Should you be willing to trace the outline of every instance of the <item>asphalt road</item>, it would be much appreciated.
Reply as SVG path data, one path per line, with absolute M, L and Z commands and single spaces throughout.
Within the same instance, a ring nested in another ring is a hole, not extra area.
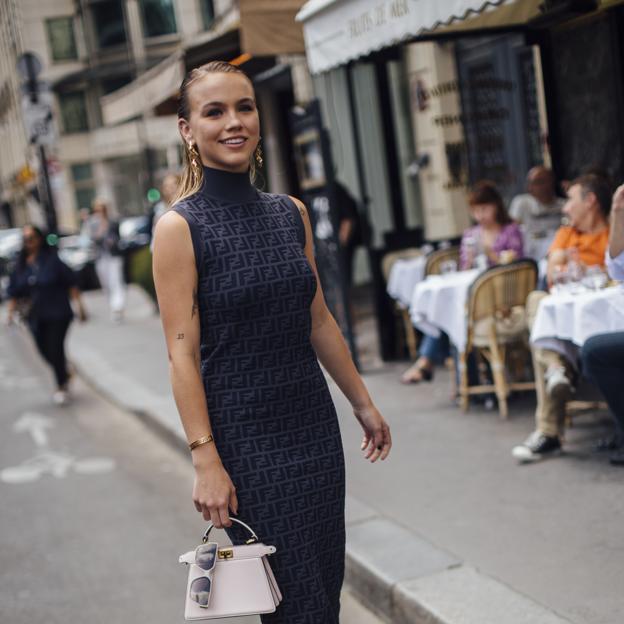
M 0 622 L 8 624 L 70 624 L 74 622 L 165 624 L 181 622 L 187 569 L 176 561 L 179 555 L 199 543 L 205 523 L 193 508 L 190 496 L 193 474 L 188 458 L 161 439 L 135 417 L 115 409 L 77 379 L 74 383 L 74 399 L 68 407 L 55 407 L 50 403 L 51 379 L 19 329 L 1 327 L 0 338 Z M 343 624 L 377 622 L 345 592 L 343 596 Z M 252 624 L 257 618 L 227 619 L 228 624 Z

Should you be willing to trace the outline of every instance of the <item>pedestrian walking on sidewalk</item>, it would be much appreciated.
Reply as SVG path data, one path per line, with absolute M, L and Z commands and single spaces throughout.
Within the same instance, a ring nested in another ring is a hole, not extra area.
M 119 244 L 119 224 L 110 218 L 107 202 L 101 198 L 96 198 L 92 205 L 92 214 L 89 224 L 88 230 L 97 250 L 97 256 L 95 264 L 97 274 L 101 285 L 107 294 L 112 318 L 115 322 L 119 322 L 123 319 L 126 297 L 126 288 L 123 273 L 123 259 Z
M 23 245 L 9 283 L 8 324 L 13 323 L 16 313 L 21 312 L 34 338 L 38 351 L 54 371 L 57 389 L 53 396 L 54 403 L 65 404 L 68 399 L 68 385 L 70 376 L 67 367 L 64 344 L 66 335 L 73 317 L 70 296 L 74 301 L 81 321 L 86 320 L 86 314 L 76 282 L 76 277 L 72 270 L 60 260 L 55 249 L 48 246 L 40 229 L 32 225 L 25 225 L 23 229 Z
M 180 176 L 176 173 L 168 173 L 163 179 L 160 190 L 161 199 L 154 205 L 151 218 L 151 231 L 150 250 L 153 255 L 154 230 L 157 222 L 164 213 L 169 210 L 178 192 L 180 181 Z
M 190 446 L 196 474 L 193 497 L 196 509 L 217 527 L 224 527 L 235 545 L 244 539 L 230 520 L 230 512 L 249 524 L 265 543 L 278 547 L 270 561 L 284 598 L 275 613 L 262 616 L 263 624 L 338 624 L 340 594 L 344 570 L 345 529 L 344 525 L 345 479 L 343 448 L 335 409 L 319 360 L 346 396 L 365 434 L 361 446 L 365 460 L 386 459 L 391 449 L 390 430 L 359 377 L 339 328 L 327 309 L 316 270 L 310 221 L 304 204 L 287 196 L 259 192 L 252 183 L 256 165 L 261 162 L 259 117 L 252 83 L 241 70 L 225 62 L 212 62 L 190 72 L 181 87 L 177 122 L 186 148 L 186 165 L 177 201 L 156 225 L 154 252 L 155 283 L 169 355 L 173 391 Z

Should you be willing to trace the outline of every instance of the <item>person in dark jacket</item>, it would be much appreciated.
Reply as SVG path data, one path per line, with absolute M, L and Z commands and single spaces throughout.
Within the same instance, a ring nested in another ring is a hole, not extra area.
M 86 313 L 76 283 L 76 277 L 73 271 L 59 259 L 55 249 L 48 246 L 40 229 L 32 225 L 25 225 L 23 229 L 23 246 L 18 258 L 16 266 L 10 276 L 9 289 L 8 322 L 13 323 L 16 312 L 20 309 L 32 333 L 38 350 L 43 358 L 53 369 L 57 387 L 53 397 L 55 403 L 61 405 L 67 403 L 69 375 L 65 356 L 64 341 L 73 316 L 70 297 L 75 301 L 80 320 L 86 320 Z
M 338 224 L 338 237 L 343 265 L 346 287 L 350 289 L 353 282 L 353 265 L 355 251 L 358 246 L 366 244 L 368 233 L 368 224 L 358 209 L 357 202 L 346 187 L 340 181 L 336 180 L 334 193 L 337 206 Z

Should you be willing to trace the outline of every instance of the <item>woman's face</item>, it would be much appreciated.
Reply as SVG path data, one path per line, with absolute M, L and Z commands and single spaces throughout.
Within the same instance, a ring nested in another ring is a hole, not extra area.
M 484 204 L 476 204 L 471 207 L 470 211 L 472 217 L 477 224 L 483 227 L 490 227 L 496 224 L 496 216 L 497 208 L 495 204 L 489 203 Z
M 25 226 L 22 231 L 23 239 L 23 244 L 25 249 L 27 253 L 34 253 L 38 252 L 41 247 L 42 242 L 40 238 L 33 228 L 29 226 Z
M 203 164 L 210 167 L 236 172 L 245 172 L 249 167 L 250 159 L 256 148 L 259 140 L 259 116 L 256 106 L 254 90 L 250 82 L 244 75 L 232 73 L 213 73 L 200 78 L 190 85 L 188 92 L 190 115 L 189 120 L 179 119 L 178 123 L 180 131 L 187 144 L 196 143 Z

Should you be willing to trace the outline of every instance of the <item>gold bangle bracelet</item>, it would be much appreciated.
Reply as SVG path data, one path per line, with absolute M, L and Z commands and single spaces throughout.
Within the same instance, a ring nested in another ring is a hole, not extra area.
M 200 446 L 214 441 L 213 437 L 210 433 L 210 435 L 204 436 L 196 440 L 189 444 L 189 448 L 191 451 Z

